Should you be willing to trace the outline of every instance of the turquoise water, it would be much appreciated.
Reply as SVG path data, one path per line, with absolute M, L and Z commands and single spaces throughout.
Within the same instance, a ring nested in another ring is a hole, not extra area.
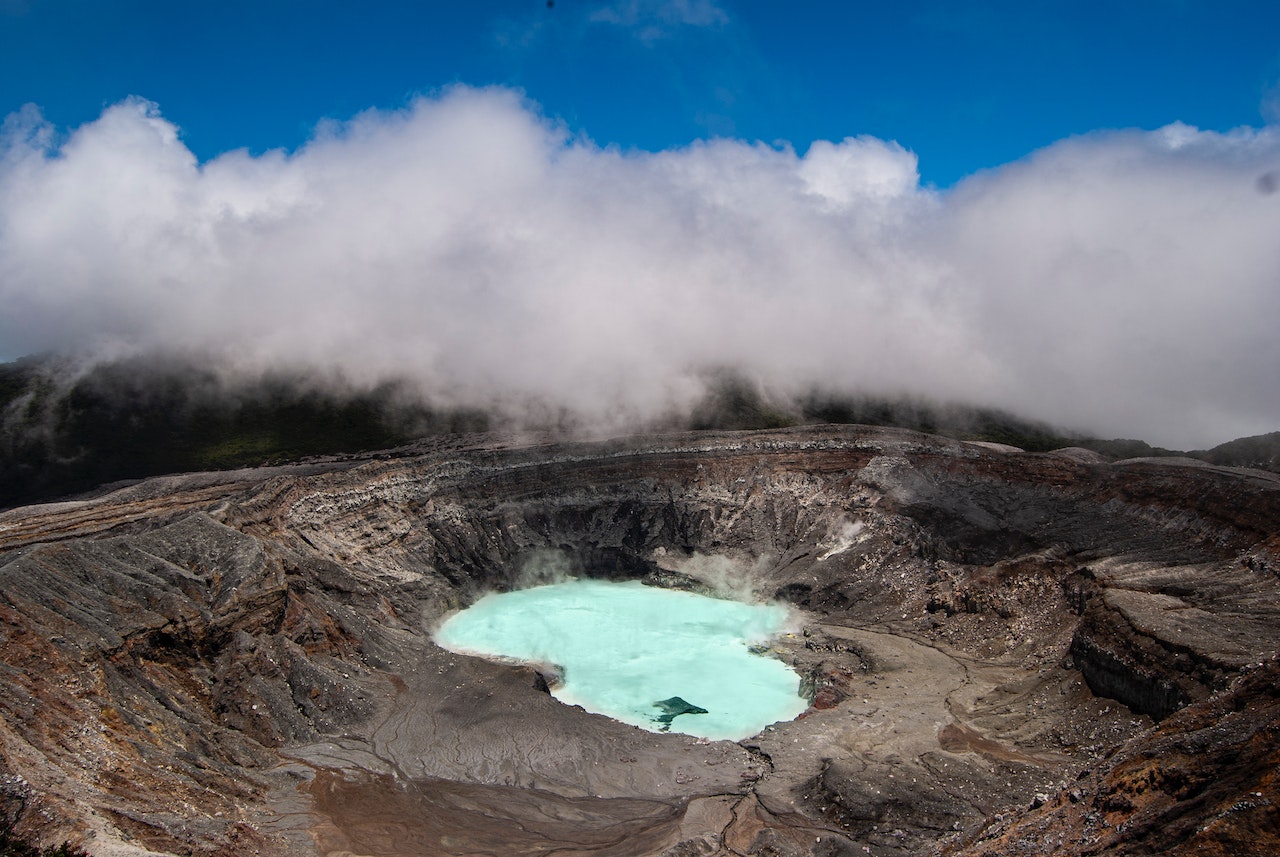
M 447 620 L 435 635 L 438 644 L 455 652 L 557 665 L 564 681 L 551 692 L 561 701 L 653 731 L 673 731 L 713 739 L 739 739 L 753 735 L 772 723 L 797 717 L 808 705 L 799 695 L 799 676 L 782 662 L 749 651 L 784 629 L 788 611 L 780 605 L 753 605 L 638 584 L 580 580 L 487 596 Z

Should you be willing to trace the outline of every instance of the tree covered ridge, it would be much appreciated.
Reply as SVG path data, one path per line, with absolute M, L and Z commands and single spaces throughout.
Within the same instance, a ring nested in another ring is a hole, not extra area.
M 390 448 L 430 434 L 484 429 L 485 416 L 469 412 L 432 410 L 392 383 L 366 389 L 284 373 L 230 383 L 215 373 L 189 363 L 154 364 L 136 360 L 98 365 L 68 378 L 57 361 L 29 359 L 0 366 L 0 508 L 82 492 L 110 482 L 176 472 L 227 469 L 327 455 Z
M 364 388 L 335 379 L 281 372 L 233 380 L 193 361 L 129 359 L 83 367 L 47 356 L 0 364 L 0 508 L 70 496 L 118 481 L 178 472 L 227 469 L 392 448 L 426 436 L 502 428 L 502 416 L 469 410 L 433 408 L 405 384 L 389 383 Z M 1215 464 L 1280 470 L 1280 432 L 1232 441 L 1210 450 L 1187 453 L 1153 447 L 1141 440 L 1110 440 L 1078 436 L 1003 411 L 915 399 L 842 395 L 816 390 L 800 397 L 773 397 L 749 379 L 729 370 L 707 374 L 705 393 L 688 413 L 671 415 L 653 429 L 748 430 L 817 423 L 862 424 L 899 427 L 966 440 L 997 442 L 1036 452 L 1071 446 L 1089 448 L 1113 459 L 1186 454 Z

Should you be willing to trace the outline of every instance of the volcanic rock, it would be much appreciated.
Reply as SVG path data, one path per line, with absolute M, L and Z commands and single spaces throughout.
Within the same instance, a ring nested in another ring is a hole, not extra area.
M 570 445 L 471 435 L 369 459 L 152 479 L 98 497 L 0 512 L 0 794 L 20 833 L 46 845 L 68 840 L 96 854 L 643 855 L 739 854 L 1274 853 L 1277 829 L 1275 660 L 1280 620 L 1280 477 L 1165 458 L 1112 463 L 1075 452 L 1033 454 L 895 430 L 852 426 L 655 437 Z M 445 652 L 430 637 L 442 617 L 484 595 L 564 575 L 594 576 L 791 602 L 797 628 L 770 649 L 799 672 L 813 704 L 804 715 L 735 744 L 645 731 L 559 703 L 545 692 L 551 665 L 510 666 Z

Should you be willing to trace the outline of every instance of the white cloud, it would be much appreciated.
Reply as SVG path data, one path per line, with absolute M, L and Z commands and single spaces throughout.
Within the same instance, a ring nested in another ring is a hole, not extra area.
M 799 173 L 809 191 L 826 199 L 833 208 L 848 210 L 857 207 L 875 206 L 881 201 L 891 202 L 909 195 L 917 189 L 919 182 L 916 158 L 896 143 L 886 143 L 876 138 L 864 137 L 848 138 L 838 144 L 820 140 L 813 143 L 800 164 Z
M 998 405 L 1072 426 L 1189 448 L 1280 427 L 1280 340 L 1273 331 L 1280 314 L 1280 194 L 1260 193 L 1259 177 L 1280 169 L 1280 142 L 1272 130 L 1212 134 L 1188 128 L 1102 134 L 1063 141 L 1020 162 L 972 178 L 944 196 L 919 186 L 914 155 L 896 144 L 863 137 L 815 144 L 806 152 L 721 139 L 657 153 L 625 153 L 576 139 L 509 90 L 459 88 L 393 113 L 370 112 L 326 131 L 297 153 L 231 153 L 200 165 L 152 104 L 134 100 L 112 107 L 61 142 L 30 111 L 7 122 L 0 165 L 0 354 L 89 347 L 193 348 L 248 367 L 285 364 L 335 368 L 358 380 L 407 374 L 438 400 L 477 405 L 538 402 L 621 428 L 695 395 L 704 368 L 733 365 L 784 391 L 821 383 L 840 390 L 911 394 Z
M 1064 141 L 1023 162 L 970 181 L 948 201 L 942 240 L 929 248 L 944 255 L 970 306 L 965 324 L 978 333 L 985 351 L 1001 369 L 1004 401 L 1063 423 L 1075 421 L 1107 433 L 1145 436 L 1188 447 L 1280 427 L 1280 397 L 1267 379 L 1280 370 L 1280 344 L 1270 331 L 1280 315 L 1280 254 L 1272 238 L 1280 224 L 1279 200 L 1257 191 L 1257 177 L 1280 160 L 1280 140 L 1272 131 L 1213 134 L 1181 126 L 1149 133 L 1124 132 Z

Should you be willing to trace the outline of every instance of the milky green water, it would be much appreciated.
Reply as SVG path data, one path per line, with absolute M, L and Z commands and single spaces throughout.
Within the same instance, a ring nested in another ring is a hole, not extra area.
M 552 692 L 559 700 L 653 731 L 674 731 L 712 739 L 740 739 L 757 733 L 770 723 L 795 718 L 808 704 L 799 695 L 799 675 L 778 660 L 752 653 L 749 649 L 783 630 L 788 611 L 780 605 L 755 605 L 629 583 L 581 580 L 486 596 L 445 622 L 435 636 L 441 646 L 456 652 L 555 665 L 562 670 L 564 682 Z

